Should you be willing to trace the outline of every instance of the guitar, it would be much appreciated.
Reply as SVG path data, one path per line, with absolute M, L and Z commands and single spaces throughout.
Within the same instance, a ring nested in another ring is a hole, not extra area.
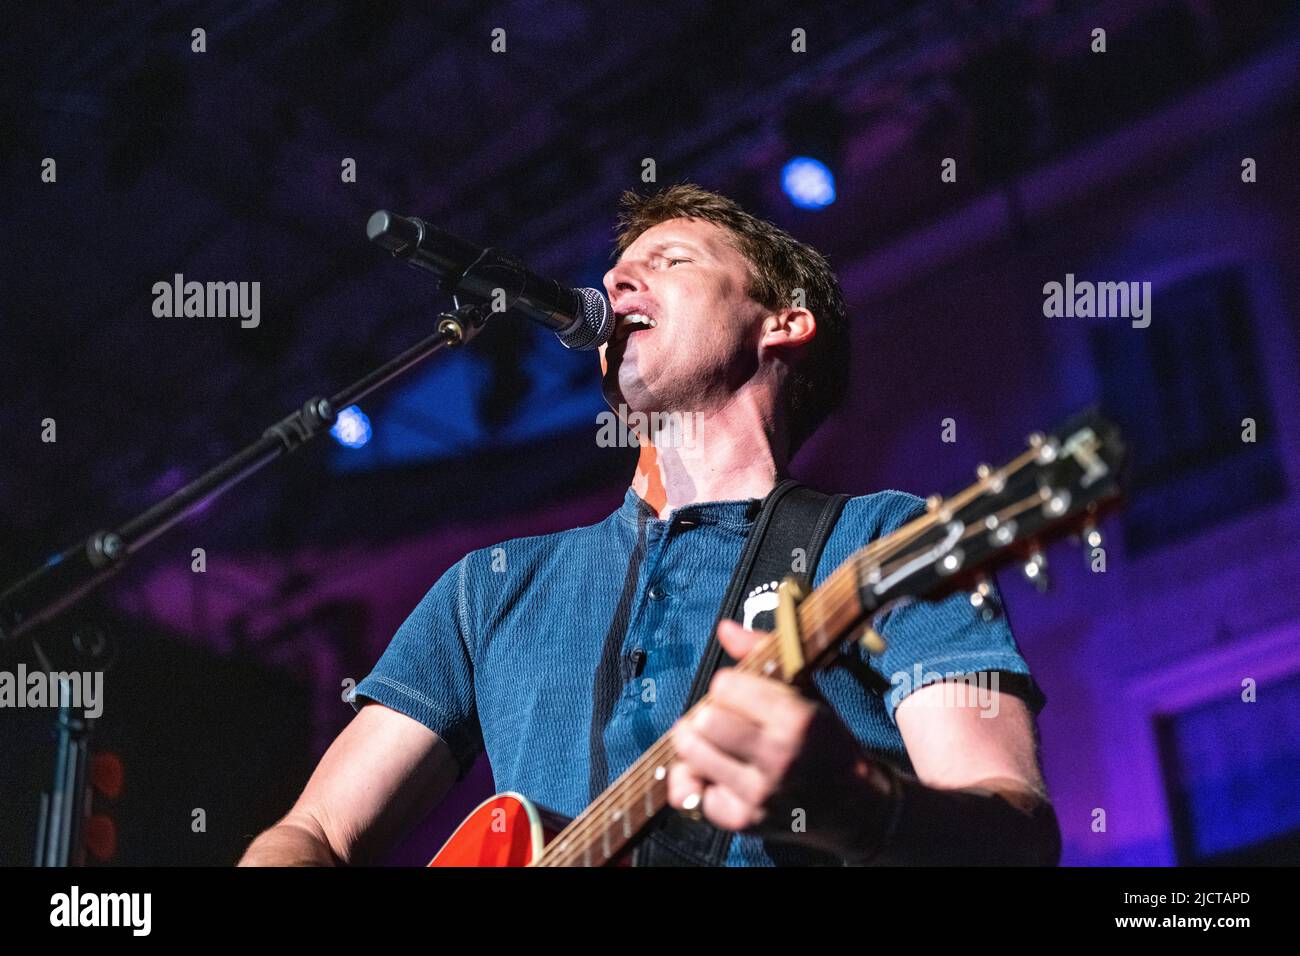
M 1048 435 L 1031 434 L 1026 450 L 999 469 L 980 465 L 975 484 L 948 498 L 927 498 L 925 514 L 857 551 L 810 594 L 794 576 L 779 585 L 775 630 L 761 639 L 736 667 L 793 683 L 809 679 L 812 672 L 831 663 L 854 634 L 871 654 L 883 652 L 885 640 L 870 627 L 869 619 L 902 600 L 934 600 L 967 589 L 974 607 L 982 607 L 990 594 L 987 572 L 1018 559 L 1027 577 L 1043 592 L 1048 587 L 1042 545 L 1070 533 L 1080 533 L 1089 548 L 1100 546 L 1099 515 L 1118 504 L 1125 450 L 1117 428 L 1090 410 Z M 671 734 L 664 734 L 579 815 L 571 821 L 537 805 L 521 794 L 506 791 L 484 801 L 460 825 L 428 866 L 576 866 L 629 865 L 631 849 L 640 834 L 666 805 L 666 773 L 674 757 Z

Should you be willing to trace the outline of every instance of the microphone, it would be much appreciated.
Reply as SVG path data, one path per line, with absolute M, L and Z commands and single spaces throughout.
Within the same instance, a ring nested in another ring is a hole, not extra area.
M 615 324 L 611 307 L 601 291 L 591 288 L 572 288 L 536 275 L 515 258 L 499 250 L 479 246 L 455 237 L 415 217 L 404 217 L 382 210 L 374 212 L 367 223 L 367 237 L 409 264 L 436 274 L 447 291 L 491 299 L 498 289 L 503 290 L 507 309 L 515 309 L 555 333 L 568 349 L 591 350 L 610 340 Z

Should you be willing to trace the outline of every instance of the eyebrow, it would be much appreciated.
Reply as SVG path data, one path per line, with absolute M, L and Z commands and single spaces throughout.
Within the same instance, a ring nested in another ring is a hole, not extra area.
M 707 254 L 707 250 L 692 241 L 683 239 L 670 239 L 661 241 L 651 248 L 657 251 L 661 251 L 668 248 L 675 247 L 681 247 L 702 254 Z
M 673 247 L 679 247 L 701 255 L 709 255 L 708 251 L 690 240 L 682 239 L 665 239 L 658 241 L 647 249 L 647 254 L 656 254 Z M 623 259 L 621 254 L 619 260 Z

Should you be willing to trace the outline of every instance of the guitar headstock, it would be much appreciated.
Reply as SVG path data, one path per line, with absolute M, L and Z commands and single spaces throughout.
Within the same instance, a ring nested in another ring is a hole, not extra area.
M 1000 565 L 1019 560 L 1026 576 L 1044 591 L 1047 580 L 1043 546 L 1069 533 L 1081 533 L 1090 548 L 1101 544 L 1096 524 L 1101 514 L 1119 501 L 1126 450 L 1117 427 L 1090 409 L 1050 433 L 1030 435 L 1026 451 L 998 469 L 982 464 L 977 470 L 978 482 L 945 500 L 936 496 L 927 500 L 927 514 L 889 536 L 890 548 L 866 548 L 858 562 L 859 587 L 864 608 L 875 609 L 904 598 L 932 600 L 961 589 L 977 589 L 971 600 L 979 605 L 983 575 Z

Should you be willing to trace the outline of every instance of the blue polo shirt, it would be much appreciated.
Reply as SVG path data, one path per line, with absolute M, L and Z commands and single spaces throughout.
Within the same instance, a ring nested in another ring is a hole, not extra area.
M 512 790 L 571 818 L 584 809 L 679 717 L 758 506 L 756 499 L 698 503 L 676 509 L 664 520 L 630 488 L 621 506 L 600 523 L 551 534 L 520 538 L 471 552 L 444 573 L 403 623 L 371 673 L 356 686 L 353 707 L 371 699 L 420 721 L 446 740 L 464 776 L 480 752 L 487 752 L 497 791 Z M 1036 715 L 1045 701 L 1016 645 L 996 591 L 989 606 L 977 611 L 963 592 L 936 603 L 913 602 L 884 613 L 875 622 L 889 648 L 876 658 L 854 650 L 874 675 L 868 682 L 842 667 L 821 671 L 814 678 L 817 690 L 869 752 L 912 770 L 893 716 L 899 702 L 922 683 L 957 674 L 1021 675 L 996 689 L 1023 697 Z M 848 499 L 816 570 L 815 586 L 859 548 L 924 512 L 921 498 L 887 491 Z M 824 862 L 824 857 L 740 833 L 731 841 L 727 866 Z M 755 627 L 769 626 L 770 615 L 756 619 Z

